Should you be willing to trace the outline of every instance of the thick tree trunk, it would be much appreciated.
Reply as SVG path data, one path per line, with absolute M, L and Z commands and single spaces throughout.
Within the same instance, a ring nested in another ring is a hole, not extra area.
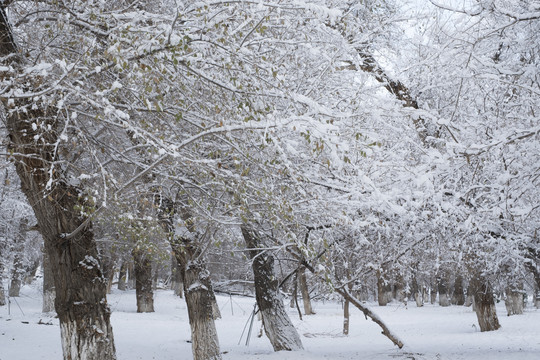
M 42 312 L 47 313 L 54 311 L 54 304 L 56 295 L 55 290 L 52 268 L 47 253 L 43 251 L 43 295 Z
M 132 251 L 134 263 L 135 281 L 137 308 L 137 312 L 140 313 L 154 312 L 154 308 L 152 280 L 152 263 L 150 258 L 149 258 L 144 250 L 137 248 Z
M 475 312 L 476 312 L 481 331 L 481 332 L 498 330 L 500 326 L 496 312 L 495 303 L 492 290 L 489 284 L 482 279 L 474 279 L 473 284 Z
M 119 272 L 118 285 L 118 290 L 125 291 L 126 289 L 127 268 L 127 262 L 124 260 L 121 265 L 120 268 Z
M 253 231 L 249 226 L 244 224 L 241 229 L 249 255 L 252 260 L 252 268 L 254 273 L 254 277 L 256 294 L 256 299 L 263 321 L 265 332 L 271 343 L 275 351 L 288 350 L 301 350 L 303 347 L 300 338 L 287 313 L 284 305 L 279 295 L 278 283 L 274 275 L 273 263 L 274 259 L 272 255 L 258 250 L 261 246 L 261 240 L 258 234 Z
M 196 251 L 193 247 L 187 246 L 182 249 L 183 245 L 176 245 L 174 251 L 179 265 L 182 270 L 182 274 L 185 298 L 188 310 L 188 315 L 191 329 L 192 343 L 192 349 L 194 360 L 216 360 L 221 359 L 221 355 L 218 337 L 214 319 L 214 311 L 215 297 L 213 293 L 210 277 L 204 262 L 200 262 L 194 259 Z
M 300 266 L 298 270 L 299 274 L 298 279 L 303 301 L 305 315 L 309 315 L 313 314 L 310 298 L 309 290 L 308 288 L 306 275 L 305 271 L 305 267 L 301 266 Z
M 452 301 L 451 301 L 453 305 L 460 305 L 460 306 L 465 304 L 465 297 L 463 283 L 464 279 L 463 279 L 462 275 L 458 274 L 456 277 L 454 285 L 454 289 L 452 297 Z
M 75 360 L 87 360 L 116 359 L 115 350 L 110 318 L 110 311 L 107 304 L 105 283 L 98 259 L 98 254 L 90 221 L 81 213 L 80 209 L 91 209 L 92 205 L 85 202 L 84 193 L 74 185 L 75 181 L 64 174 L 60 166 L 50 169 L 59 161 L 57 147 L 60 142 L 58 128 L 63 126 L 63 121 L 58 116 L 57 109 L 47 109 L 46 104 L 22 98 L 5 101 L 3 105 L 6 110 L 5 119 L 10 140 L 10 149 L 13 153 L 16 169 L 21 181 L 21 187 L 34 211 L 52 267 L 57 294 L 55 301 L 55 307 L 59 318 L 64 359 Z M 4 59 L 1 64 L 19 69 L 19 54 L 7 19 L 5 6 L 3 3 L 0 7 L 0 56 Z M 38 120 L 41 125 L 36 128 L 31 125 Z
M 215 325 L 215 308 L 217 304 L 211 283 L 210 274 L 206 267 L 203 250 L 197 240 L 201 240 L 196 230 L 191 212 L 187 205 L 181 205 L 167 198 L 162 198 L 160 194 L 155 194 L 154 202 L 159 206 L 159 218 L 169 235 L 169 240 L 174 255 L 180 268 L 184 286 L 184 291 L 191 331 L 192 349 L 194 360 L 221 360 L 221 355 L 219 342 Z M 181 235 L 176 233 L 176 221 L 183 221 L 189 232 Z

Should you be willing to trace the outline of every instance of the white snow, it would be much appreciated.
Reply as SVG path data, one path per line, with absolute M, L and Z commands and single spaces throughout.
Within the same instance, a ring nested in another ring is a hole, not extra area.
M 342 336 L 342 305 L 337 302 L 317 302 L 313 304 L 316 315 L 305 316 L 303 321 L 299 320 L 295 309 L 287 307 L 290 317 L 299 331 L 305 350 L 301 351 L 274 353 L 266 336 L 258 338 L 261 322 L 255 321 L 249 346 L 245 346 L 246 333 L 238 344 L 243 329 L 253 308 L 254 298 L 221 296 L 217 295 L 223 318 L 216 323 L 224 359 L 236 360 L 361 359 L 385 360 L 400 359 L 432 360 L 485 359 L 506 360 L 510 359 L 529 360 L 538 359 L 540 352 L 540 310 L 528 307 L 523 315 L 507 317 L 503 302 L 499 303 L 497 309 L 502 327 L 499 331 L 484 333 L 479 332 L 475 314 L 468 308 L 461 306 L 442 307 L 427 304 L 419 309 L 411 302 L 406 308 L 403 304 L 393 303 L 385 308 L 370 304 L 374 310 L 405 343 L 404 349 L 399 350 L 387 338 L 380 334 L 380 329 L 370 321 L 366 321 L 360 311 L 352 310 L 349 337 Z M 190 332 L 185 301 L 164 290 L 155 292 L 155 313 L 137 314 L 134 290 L 124 292 L 115 290 L 107 298 L 112 311 L 112 323 L 119 360 L 176 360 L 191 359 Z M 0 360 L 21 360 L 34 359 L 60 360 L 62 356 L 58 320 L 50 314 L 41 314 L 41 297 L 39 285 L 23 287 L 20 298 L 11 299 L 11 315 L 8 314 L 8 305 L 0 307 Z

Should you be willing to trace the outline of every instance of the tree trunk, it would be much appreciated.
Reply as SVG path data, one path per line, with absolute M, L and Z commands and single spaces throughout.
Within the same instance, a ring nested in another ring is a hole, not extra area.
M 385 306 L 390 302 L 391 302 L 393 296 L 392 293 L 392 286 L 384 279 L 383 275 L 379 272 L 377 279 L 378 302 L 379 306 Z
M 76 183 L 76 179 L 72 179 L 57 165 L 52 172 L 51 167 L 58 163 L 60 152 L 56 152 L 57 146 L 62 146 L 57 129 L 65 125 L 55 109 L 47 109 L 47 105 L 24 98 L 4 100 L 5 120 L 10 140 L 10 149 L 13 153 L 17 173 L 21 181 L 21 188 L 34 211 L 52 267 L 57 294 L 55 301 L 55 307 L 59 318 L 64 359 L 75 360 L 87 360 L 116 359 L 110 316 L 110 311 L 107 304 L 105 283 L 98 259 L 98 254 L 90 221 L 81 213 L 80 209 L 92 209 L 93 205 L 86 202 L 84 192 L 72 184 Z M 5 6 L 3 3 L 0 7 L 0 55 L 3 59 L 2 65 L 21 69 L 21 59 L 7 18 Z M 31 124 L 39 120 L 42 126 L 35 128 Z
M 171 264 L 171 288 L 176 296 L 183 298 L 183 284 L 181 267 L 179 265 L 173 253 Z
M 300 266 L 298 270 L 299 274 L 298 278 L 302 296 L 304 308 L 304 311 L 305 315 L 309 315 L 313 314 L 310 298 L 306 275 L 305 271 L 305 267 L 301 266 Z
M 463 279 L 462 275 L 458 274 L 456 277 L 454 285 L 454 290 L 451 303 L 454 305 L 460 305 L 460 306 L 465 304 L 465 298 L 463 284 Z
M 221 360 L 221 355 L 219 342 L 215 325 L 215 308 L 217 304 L 211 283 L 210 274 L 206 267 L 203 249 L 200 244 L 201 236 L 196 230 L 193 218 L 189 207 L 183 203 L 173 201 L 168 198 L 162 198 L 161 194 L 154 194 L 154 201 L 159 207 L 159 219 L 167 232 L 171 247 L 180 269 L 184 287 L 184 291 L 191 331 L 192 349 L 194 360 Z M 184 223 L 189 232 L 180 235 L 176 233 L 176 221 Z
M 498 330 L 500 326 L 496 312 L 495 303 L 492 290 L 489 284 L 482 279 L 474 279 L 473 284 L 475 312 L 476 312 L 481 331 L 481 332 Z
M 137 306 L 137 312 L 140 313 L 154 312 L 153 292 L 152 281 L 152 264 L 151 260 L 147 255 L 145 251 L 136 247 L 132 252 L 134 263 L 135 282 Z
M 473 306 L 473 312 L 474 310 L 474 294 L 473 283 L 471 280 L 467 288 L 467 294 L 466 294 L 464 306 L 469 307 L 469 306 Z
M 442 276 L 438 278 L 437 287 L 438 287 L 439 301 L 439 305 L 443 307 L 451 306 L 450 305 L 450 298 L 448 294 L 448 282 L 446 276 Z
M 4 286 L 4 261 L 6 254 L 5 255 L 5 250 L 4 239 L 0 238 L 0 306 L 2 306 L 6 305 L 5 291 Z
M 413 278 L 412 289 L 412 294 L 414 295 L 414 299 L 417 306 L 418 307 L 422 307 L 423 305 L 423 287 L 419 285 L 418 281 L 416 277 Z
M 278 282 L 275 278 L 273 266 L 274 259 L 272 255 L 258 250 L 261 246 L 261 240 L 258 234 L 247 225 L 243 224 L 241 229 L 249 255 L 252 260 L 252 267 L 254 274 L 254 278 L 256 294 L 256 299 L 263 321 L 265 332 L 271 343 L 275 351 L 288 350 L 299 350 L 303 349 L 302 343 L 298 334 L 286 312 L 283 302 L 279 295 Z
M 343 334 L 348 336 L 349 332 L 350 315 L 349 308 L 349 303 L 350 303 L 348 299 L 345 299 L 344 306 L 344 313 L 343 330 Z
M 518 315 L 523 314 L 523 294 L 524 294 L 523 290 L 520 290 L 508 288 L 506 291 L 506 295 L 505 304 L 507 311 L 508 316 L 514 315 Z
M 130 289 L 134 289 L 135 287 L 135 277 L 136 279 L 135 273 L 134 266 L 133 262 L 129 262 L 127 268 L 127 288 Z
M 19 222 L 19 227 L 14 239 L 13 248 L 14 255 L 12 271 L 11 272 L 11 280 L 9 290 L 9 297 L 19 297 L 21 287 L 23 283 L 23 279 L 25 274 L 24 263 L 24 245 L 28 222 L 27 218 L 21 218 Z
M 43 251 L 43 295 L 42 312 L 45 313 L 54 312 L 54 304 L 56 295 L 55 290 L 52 268 L 47 253 Z
M 26 268 L 26 270 L 24 276 L 24 284 L 31 284 L 35 278 L 37 270 L 38 270 L 40 263 L 40 261 L 39 256 L 38 258 L 31 262 Z
M 196 249 L 190 246 L 185 246 L 177 245 L 174 252 L 182 271 L 185 298 L 188 310 L 188 315 L 191 329 L 192 343 L 192 349 L 194 360 L 216 360 L 221 359 L 221 355 L 218 337 L 214 319 L 214 306 L 215 300 L 209 275 L 204 262 L 200 262 L 195 259 Z
M 118 290 L 125 291 L 126 289 L 127 268 L 127 262 L 124 260 L 121 265 L 120 268 L 119 272 L 118 285 Z

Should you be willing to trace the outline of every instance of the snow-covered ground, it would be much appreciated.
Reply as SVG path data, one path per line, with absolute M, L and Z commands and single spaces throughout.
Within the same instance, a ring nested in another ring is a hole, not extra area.
M 514 359 L 525 360 L 540 359 L 540 310 L 527 308 L 524 315 L 507 317 L 502 303 L 498 305 L 498 313 L 502 328 L 496 332 L 482 333 L 477 330 L 476 315 L 468 308 L 455 306 L 444 308 L 430 304 L 418 309 L 412 302 L 408 307 L 396 303 L 385 307 L 371 306 L 401 338 L 406 346 L 401 351 L 381 334 L 379 328 L 356 310 L 352 310 L 350 336 L 342 336 L 342 305 L 335 302 L 314 302 L 315 315 L 304 317 L 303 321 L 299 320 L 295 309 L 290 309 L 290 315 L 301 335 L 305 350 L 298 352 L 286 352 L 274 353 L 266 337 L 257 337 L 262 324 L 255 320 L 249 346 L 245 345 L 246 335 L 238 342 L 254 306 L 254 298 L 218 296 L 223 317 L 217 324 L 224 359 L 296 360 L 301 359 L 414 359 L 418 360 L 431 359 L 494 359 L 503 360 Z M 123 292 L 115 290 L 108 298 L 113 311 L 112 322 L 119 360 L 151 359 L 170 360 L 191 359 L 190 333 L 185 302 L 173 295 L 171 291 L 157 291 L 155 295 L 155 313 L 145 314 L 136 313 L 134 290 Z M 0 360 L 62 359 L 58 320 L 40 313 L 41 301 L 38 286 L 25 286 L 16 304 L 12 299 L 9 316 L 7 306 L 0 307 Z

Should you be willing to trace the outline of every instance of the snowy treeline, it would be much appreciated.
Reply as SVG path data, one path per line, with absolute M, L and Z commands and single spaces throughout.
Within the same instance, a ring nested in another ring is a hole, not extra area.
M 216 279 L 231 292 L 232 285 L 251 280 L 266 334 L 275 350 L 302 350 L 302 342 L 288 316 L 280 293 L 295 295 L 302 295 L 305 314 L 311 314 L 309 296 L 345 298 L 345 334 L 348 330 L 348 305 L 356 306 L 383 328 L 383 333 L 401 348 L 403 342 L 361 300 L 376 296 L 381 306 L 393 300 L 474 305 L 482 332 L 499 329 L 494 300 L 506 299 L 509 314 L 522 313 L 525 294 L 533 294 L 540 307 L 540 191 L 540 101 L 540 4 L 531 0 L 511 2 L 501 0 L 452 2 L 380 0 L 252 1 L 12 1 L 0 3 L 0 97 L 5 141 L 0 206 L 3 216 L 0 239 L 0 286 L 10 280 L 10 290 L 37 272 L 43 248 L 44 295 L 55 299 L 65 359 L 115 359 L 115 347 L 106 295 L 116 280 L 119 288 L 136 287 L 138 312 L 153 312 L 152 289 L 162 278 L 186 299 L 192 333 L 194 359 L 220 359 L 221 354 L 214 320 L 220 317 L 214 293 Z M 50 311 L 50 300 L 44 303 L 44 311 Z M 0 288 L 0 306 L 6 289 Z

